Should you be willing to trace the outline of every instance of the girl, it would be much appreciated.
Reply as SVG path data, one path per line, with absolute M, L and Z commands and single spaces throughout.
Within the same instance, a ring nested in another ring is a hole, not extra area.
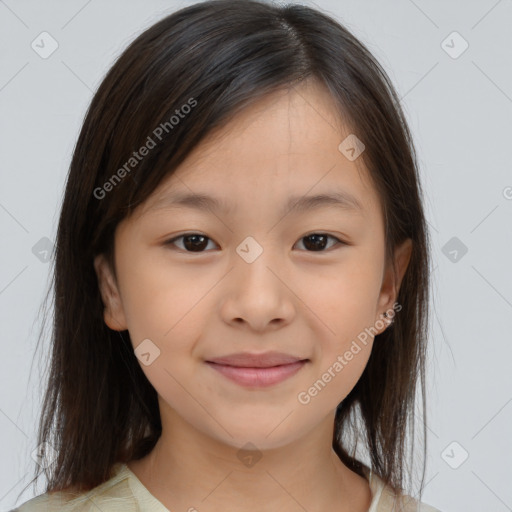
M 418 378 L 423 396 L 428 304 L 429 242 L 413 143 L 396 94 L 386 74 L 366 48 L 338 22 L 315 9 L 299 5 L 278 6 L 255 0 L 213 0 L 186 7 L 150 27 L 128 47 L 105 77 L 89 108 L 73 155 L 58 228 L 55 267 L 55 317 L 50 373 L 38 438 L 38 462 L 48 481 L 46 492 L 19 506 L 18 511 L 293 511 L 337 510 L 344 512 L 434 511 L 421 502 L 422 480 L 417 497 L 408 490 L 413 475 L 406 456 L 414 441 L 414 409 Z

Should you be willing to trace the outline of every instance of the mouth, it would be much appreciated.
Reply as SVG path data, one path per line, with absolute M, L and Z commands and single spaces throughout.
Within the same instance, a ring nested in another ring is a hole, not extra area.
M 228 379 L 240 385 L 247 387 L 268 387 L 279 383 L 295 375 L 310 360 L 300 358 L 286 354 L 272 352 L 263 354 L 255 354 L 239 353 L 224 357 L 207 360 L 205 363 Z

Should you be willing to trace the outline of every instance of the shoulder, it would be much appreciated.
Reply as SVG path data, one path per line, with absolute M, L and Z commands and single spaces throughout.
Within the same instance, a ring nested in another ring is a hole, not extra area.
M 103 512 L 138 512 L 138 506 L 128 481 L 128 476 L 125 471 L 118 471 L 123 467 L 119 463 L 115 465 L 116 471 L 115 476 L 91 490 L 83 493 L 79 494 L 62 491 L 41 494 L 23 503 L 10 512 L 98 512 L 99 509 Z
M 404 495 L 398 495 L 377 476 L 374 474 L 370 483 L 373 499 L 369 512 L 442 512 L 437 509 L 410 496 Z

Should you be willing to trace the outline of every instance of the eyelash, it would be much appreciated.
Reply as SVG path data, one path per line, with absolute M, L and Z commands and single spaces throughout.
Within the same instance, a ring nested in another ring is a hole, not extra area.
M 169 246 L 173 245 L 177 240 L 190 236 L 198 235 L 207 239 L 212 241 L 212 239 L 201 233 L 197 232 L 189 232 L 178 236 L 171 239 L 165 242 L 164 241 L 164 245 Z M 335 245 L 330 248 L 331 249 L 337 245 L 351 245 L 336 237 L 328 233 L 320 232 L 312 232 L 300 238 L 299 240 L 309 237 L 313 235 L 317 235 L 326 236 L 337 241 L 337 244 L 333 244 Z M 199 251 L 195 252 L 182 249 L 178 248 L 179 251 L 191 254 L 200 254 L 209 251 Z M 329 251 L 328 250 L 312 251 L 305 251 L 313 253 L 318 252 L 320 253 Z

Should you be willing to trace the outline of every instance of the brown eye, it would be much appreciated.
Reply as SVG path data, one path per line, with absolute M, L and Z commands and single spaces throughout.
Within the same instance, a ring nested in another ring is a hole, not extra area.
M 206 236 L 199 233 L 189 233 L 174 238 L 166 242 L 166 246 L 167 245 L 175 244 L 176 241 L 182 239 L 183 241 L 183 250 L 186 252 L 204 252 L 204 249 L 207 247 L 209 238 Z
M 303 245 L 310 252 L 325 252 L 324 250 L 327 244 L 328 239 L 332 239 L 341 244 L 344 244 L 341 240 L 334 236 L 322 233 L 312 233 L 301 238 L 300 241 L 305 241 Z
M 208 245 L 208 241 L 212 241 L 210 238 L 200 233 L 188 233 L 176 237 L 166 242 L 165 245 L 173 245 L 184 252 L 197 253 L 206 252 L 205 250 Z M 307 252 L 326 252 L 326 248 L 330 239 L 336 242 L 327 248 L 330 248 L 338 244 L 347 245 L 347 244 L 338 238 L 325 233 L 312 233 L 301 238 L 300 241 L 304 241 L 303 244 Z M 177 246 L 177 241 L 182 241 L 182 247 Z

